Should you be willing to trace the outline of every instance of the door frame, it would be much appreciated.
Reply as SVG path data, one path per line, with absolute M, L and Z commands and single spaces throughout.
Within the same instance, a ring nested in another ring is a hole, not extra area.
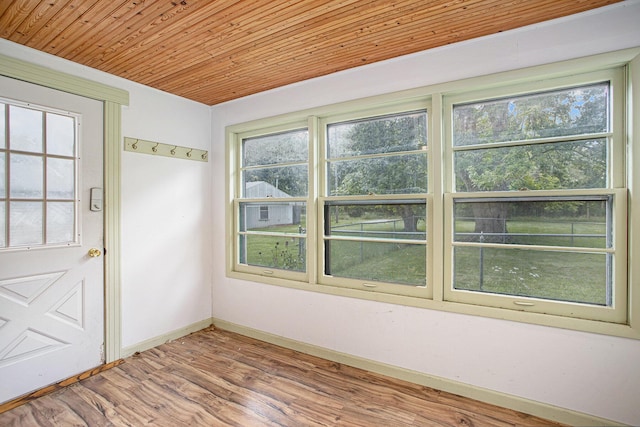
M 121 358 L 122 347 L 121 342 L 121 253 L 120 242 L 121 166 L 120 162 L 121 156 L 120 143 L 122 139 L 121 118 L 121 107 L 129 104 L 129 92 L 124 90 L 58 71 L 0 54 L 0 75 L 93 99 L 103 102 L 104 134 L 103 138 L 104 156 L 104 244 L 105 251 L 104 262 L 104 308 L 105 318 L 104 345 L 105 363 L 111 363 Z

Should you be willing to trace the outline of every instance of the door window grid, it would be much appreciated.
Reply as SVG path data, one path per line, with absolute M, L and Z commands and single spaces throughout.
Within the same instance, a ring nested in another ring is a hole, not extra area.
M 77 221 L 77 141 L 76 130 L 78 117 L 72 114 L 7 100 L 0 100 L 0 206 L 0 249 L 9 249 L 67 245 L 78 242 Z

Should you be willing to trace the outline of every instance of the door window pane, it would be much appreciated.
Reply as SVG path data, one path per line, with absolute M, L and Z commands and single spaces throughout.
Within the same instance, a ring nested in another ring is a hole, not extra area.
M 46 241 L 48 244 L 65 243 L 74 241 L 74 202 L 49 202 L 47 205 L 47 216 Z
M 10 202 L 9 226 L 10 246 L 14 247 L 18 246 L 35 245 L 39 245 L 43 243 L 43 202 Z
M 75 151 L 75 133 L 74 129 L 75 121 L 73 117 L 58 115 L 59 114 L 46 113 L 47 154 L 51 154 L 69 156 L 73 156 Z
M 43 158 L 39 156 L 16 154 L 10 154 L 10 197 L 20 199 L 39 199 L 43 198 Z
M 43 113 L 39 111 L 15 106 L 10 106 L 10 120 L 9 124 L 10 130 L 9 134 L 10 146 L 12 150 L 27 151 L 41 153 L 43 152 Z
M 56 245 L 77 242 L 77 171 L 75 117 L 38 110 L 33 105 L 28 108 L 7 104 L 0 104 L 0 125 L 5 126 L 5 132 L 0 132 L 6 139 L 0 140 L 0 248 L 20 248 L 52 244 Z
M 67 159 L 49 158 L 47 161 L 47 197 L 50 199 L 74 199 L 75 183 L 75 167 L 73 159 Z

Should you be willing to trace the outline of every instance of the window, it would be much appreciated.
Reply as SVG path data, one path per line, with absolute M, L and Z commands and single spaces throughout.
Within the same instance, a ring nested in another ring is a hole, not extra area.
M 267 205 L 263 206 L 260 206 L 259 211 L 259 220 L 262 221 L 268 221 L 269 219 L 269 206 Z
M 630 174 L 634 160 L 627 157 L 628 101 L 627 66 L 595 67 L 597 71 L 575 74 L 571 64 L 556 64 L 530 72 L 528 82 L 519 72 L 511 84 L 508 74 L 445 84 L 393 96 L 322 108 L 316 115 L 311 111 L 230 127 L 230 159 L 234 159 L 231 225 L 236 243 L 227 264 L 230 276 L 335 294 L 601 332 L 605 329 L 629 337 L 615 327 L 629 325 L 633 308 L 629 270 L 630 223 L 628 205 Z
M 339 283 L 345 286 L 408 295 L 424 294 L 426 289 L 427 225 L 426 195 L 428 191 L 427 166 L 427 112 L 420 110 L 341 121 L 330 118 L 322 121 L 321 125 L 326 139 L 323 154 L 325 175 L 323 205 L 321 220 L 323 224 L 322 247 L 323 270 L 322 283 Z
M 264 135 L 247 136 L 240 139 L 241 149 L 241 176 L 239 192 L 240 196 L 236 201 L 236 211 L 238 215 L 237 246 L 236 260 L 239 267 L 267 275 L 279 275 L 301 279 L 306 271 L 306 211 L 308 191 L 309 149 L 308 131 L 304 129 L 294 129 Z
M 76 219 L 76 117 L 65 113 L 45 110 L 11 101 L 0 101 L 0 248 L 26 248 L 50 245 L 67 245 L 77 242 Z
M 619 72 L 589 74 L 568 80 L 565 87 L 557 87 L 562 81 L 554 82 L 555 88 L 511 95 L 505 88 L 495 97 L 471 101 L 478 93 L 453 97 L 445 103 L 452 119 L 449 126 L 453 175 L 452 188 L 446 199 L 451 228 L 448 232 L 450 265 L 448 284 L 445 289 L 445 298 L 452 301 L 491 305 L 615 321 L 625 318 L 624 298 L 626 261 L 624 233 L 616 232 L 616 223 L 626 223 L 626 192 L 620 190 L 625 185 L 613 171 L 610 160 L 622 157 L 625 145 L 615 118 L 623 115 L 611 113 L 622 107 L 614 92 L 623 82 Z

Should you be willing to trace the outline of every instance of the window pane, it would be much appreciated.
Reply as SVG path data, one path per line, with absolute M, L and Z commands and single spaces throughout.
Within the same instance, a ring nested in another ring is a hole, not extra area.
M 240 231 L 256 231 L 286 233 L 302 233 L 302 229 L 306 228 L 306 204 L 301 202 L 294 202 L 290 203 L 282 202 L 267 203 L 240 203 Z M 264 213 L 265 209 L 269 214 L 265 217 Z
M 73 199 L 75 192 L 75 167 L 74 160 L 70 159 L 65 159 L 49 158 L 47 161 L 47 197 L 53 199 Z
M 308 166 L 306 165 L 251 169 L 243 171 L 243 186 L 242 197 L 247 198 L 282 197 L 303 197 L 308 195 Z
M 605 188 L 607 184 L 607 146 L 605 138 L 592 140 L 484 149 L 459 151 L 455 155 L 456 189 L 461 192 L 536 190 L 589 188 Z
M 454 289 L 462 290 L 574 302 L 597 305 L 611 305 L 610 285 L 611 281 L 610 273 L 611 257 L 607 254 L 596 254 L 508 249 L 465 247 L 456 247 L 454 253 Z
M 73 156 L 75 148 L 75 136 L 74 127 L 75 121 L 73 117 L 58 115 L 59 114 L 46 113 L 47 154 L 51 154 L 69 156 Z
M 426 148 L 427 142 L 427 116 L 425 111 L 408 113 L 333 124 L 327 125 L 327 154 L 329 158 L 344 157 L 353 157 L 353 156 L 418 150 Z
M 594 85 L 522 96 L 499 99 L 461 105 L 455 105 L 453 110 L 454 146 L 534 139 L 539 138 L 607 132 L 609 128 L 609 82 Z
M 330 222 L 330 236 L 347 236 L 355 238 L 378 238 L 401 239 L 426 240 L 426 203 L 418 203 L 363 203 L 359 204 L 354 202 L 347 204 L 325 205 L 325 220 Z
M 69 243 L 74 241 L 74 223 L 75 221 L 74 202 L 49 202 L 47 205 L 47 222 L 46 235 L 48 244 L 57 243 Z
M 43 158 L 39 156 L 12 154 L 10 156 L 10 196 L 13 198 L 36 199 L 43 198 Z
M 242 264 L 302 272 L 306 271 L 306 235 L 301 233 L 301 237 L 295 236 L 277 236 L 243 235 L 239 235 L 239 262 Z
M 9 228 L 10 246 L 14 247 L 28 245 L 39 245 L 43 243 L 43 215 L 42 202 L 11 202 L 10 207 Z
M 6 148 L 6 105 L 4 104 L 0 104 L 0 149 L 5 148 Z
M 270 206 L 266 205 L 267 206 L 260 206 L 259 211 L 259 219 L 262 221 L 267 221 L 269 220 L 269 216 Z
M 10 130 L 9 139 L 11 149 L 16 150 L 35 152 L 41 153 L 43 150 L 43 114 L 39 111 L 14 106 L 10 106 Z
M 426 241 L 426 203 L 410 203 L 400 201 L 385 203 L 338 203 L 325 205 L 325 219 L 331 227 L 325 234 L 334 237 L 349 237 L 356 241 L 346 241 L 329 239 L 325 239 L 325 274 L 333 276 L 418 286 L 424 286 L 426 282 L 426 245 L 401 243 L 403 239 Z M 371 242 L 366 239 L 397 239 L 397 242 Z
M 344 241 L 331 240 L 325 242 L 327 254 L 325 265 L 325 274 L 337 277 L 395 283 L 403 285 L 424 286 L 426 282 L 426 245 L 389 243 Z
M 239 235 L 239 262 L 243 264 L 296 271 L 306 271 L 306 204 L 299 202 L 290 203 L 280 202 L 268 203 L 240 203 L 239 230 L 243 232 L 249 231 L 276 235 Z M 264 217 L 264 210 L 268 210 L 268 218 Z
M 244 167 L 251 166 L 270 165 L 293 162 L 306 162 L 308 159 L 308 131 L 306 129 L 252 138 L 243 139 L 243 157 L 242 162 Z
M 327 176 L 329 195 L 403 194 L 413 194 L 427 192 L 427 158 L 426 153 L 370 158 L 356 160 L 328 162 Z
M 462 199 L 454 201 L 455 231 L 454 240 L 458 242 L 481 242 L 528 245 L 604 248 L 610 248 L 612 240 L 611 234 L 612 226 L 610 222 L 611 198 L 604 196 L 598 200 L 584 200 L 578 199 L 559 201 L 553 198 L 521 201 L 471 201 Z

